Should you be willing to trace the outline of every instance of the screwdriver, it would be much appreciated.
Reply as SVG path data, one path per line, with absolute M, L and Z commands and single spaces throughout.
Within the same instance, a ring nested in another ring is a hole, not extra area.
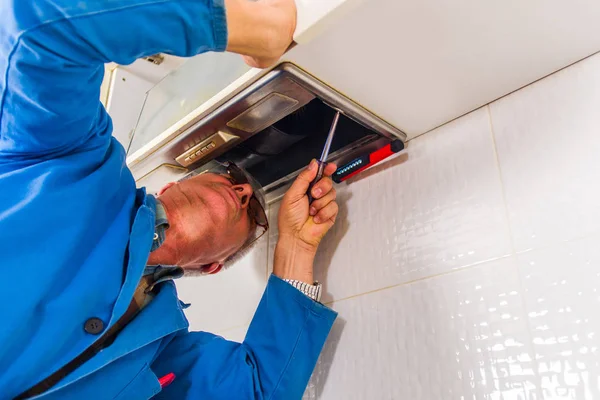
M 317 174 L 315 178 L 310 184 L 307 192 L 309 204 L 314 200 L 311 193 L 312 189 L 317 182 L 323 177 L 325 167 L 327 166 L 326 159 L 328 158 L 330 149 L 332 142 L 336 129 L 340 116 L 340 111 L 337 111 L 334 117 L 327 139 L 325 143 L 323 151 L 319 160 L 317 160 L 318 165 L 318 169 Z

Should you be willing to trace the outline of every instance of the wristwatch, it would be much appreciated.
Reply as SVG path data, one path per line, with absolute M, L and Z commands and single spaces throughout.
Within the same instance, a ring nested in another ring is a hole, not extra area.
M 297 289 L 310 298 L 315 301 L 320 302 L 322 291 L 322 284 L 316 281 L 311 285 L 301 281 L 288 279 L 283 280 L 288 283 Z

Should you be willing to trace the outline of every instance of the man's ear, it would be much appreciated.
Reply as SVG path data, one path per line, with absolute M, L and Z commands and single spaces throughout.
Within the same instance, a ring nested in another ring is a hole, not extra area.
M 160 190 L 158 193 L 159 197 L 161 195 L 167 190 L 173 186 L 177 184 L 177 182 L 171 182 L 167 184 L 162 188 Z
M 203 268 L 203 272 L 207 274 L 215 274 L 219 272 L 222 269 L 223 265 L 224 264 L 220 263 L 215 262 L 206 266 Z

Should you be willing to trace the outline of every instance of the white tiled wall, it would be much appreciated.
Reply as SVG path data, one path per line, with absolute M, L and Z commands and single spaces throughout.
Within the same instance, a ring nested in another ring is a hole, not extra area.
M 305 398 L 344 399 L 437 399 L 539 398 L 533 346 L 519 289 L 519 276 L 513 258 L 504 258 L 478 267 L 466 268 L 460 271 L 384 290 L 334 303 L 334 307 L 341 315 L 322 357 Z
M 406 151 L 338 188 L 341 211 L 336 227 L 323 241 L 316 263 L 316 275 L 327 287 L 324 301 L 340 313 L 306 393 L 305 399 L 600 399 L 600 56 L 594 56 L 411 141 Z M 183 299 L 196 300 L 188 312 L 194 328 L 214 331 L 233 340 L 242 340 L 267 278 L 276 236 L 277 204 L 270 209 L 273 230 L 249 257 L 222 276 L 180 283 Z
M 523 251 L 600 232 L 600 90 L 600 56 L 595 56 L 521 90 L 490 105 L 490 109 L 499 160 L 506 198 L 506 203 L 516 251 Z

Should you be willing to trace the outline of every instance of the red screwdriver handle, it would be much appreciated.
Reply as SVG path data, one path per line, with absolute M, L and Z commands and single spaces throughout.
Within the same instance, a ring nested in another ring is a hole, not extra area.
M 333 175 L 333 182 L 340 183 L 358 174 L 366 169 L 404 149 L 404 143 L 400 140 L 396 140 L 371 153 L 362 156 L 338 168 Z

